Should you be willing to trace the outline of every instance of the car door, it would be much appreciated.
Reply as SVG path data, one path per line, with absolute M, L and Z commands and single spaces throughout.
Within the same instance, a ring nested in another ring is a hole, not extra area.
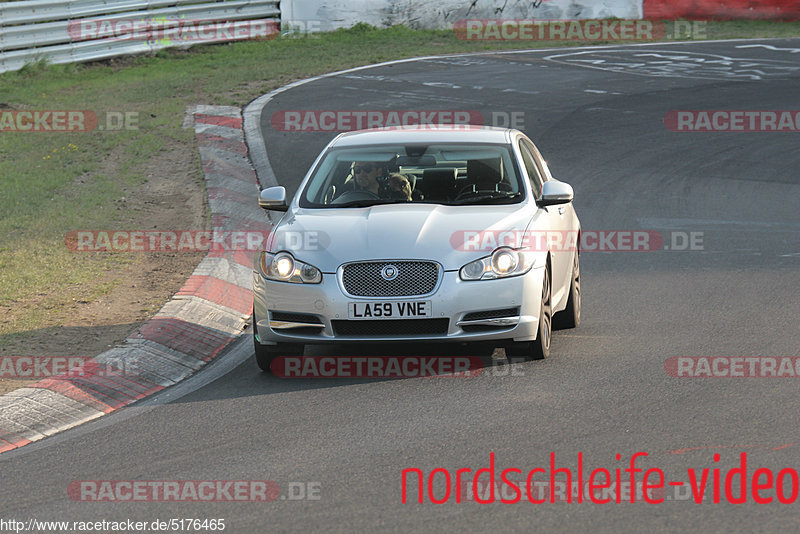
M 554 306 L 562 308 L 562 300 L 568 296 L 570 278 L 573 257 L 570 250 L 569 242 L 571 225 L 571 205 L 558 205 L 540 208 L 548 213 L 549 226 L 548 243 L 550 243 L 552 276 L 552 299 Z M 527 175 L 534 193 L 538 201 L 541 195 L 542 186 L 549 177 L 549 173 L 540 153 L 530 141 L 525 138 L 519 138 L 519 149 Z

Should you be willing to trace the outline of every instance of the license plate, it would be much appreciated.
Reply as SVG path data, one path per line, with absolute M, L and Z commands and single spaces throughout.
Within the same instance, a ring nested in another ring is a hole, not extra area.
M 431 301 L 390 301 L 388 302 L 350 302 L 348 306 L 348 317 L 352 320 L 396 319 L 419 318 L 432 317 L 432 310 Z

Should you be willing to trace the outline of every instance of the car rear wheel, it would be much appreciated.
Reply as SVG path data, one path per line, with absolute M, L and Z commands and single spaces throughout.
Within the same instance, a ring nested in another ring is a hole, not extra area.
M 540 360 L 549 356 L 552 330 L 552 292 L 549 265 L 545 268 L 539 318 L 539 326 L 536 340 L 523 342 L 513 342 L 506 347 L 506 353 L 508 358 L 517 357 L 522 357 L 533 360 Z
M 576 252 L 574 260 L 568 302 L 565 310 L 554 315 L 554 327 L 561 329 L 575 328 L 580 325 L 581 311 L 581 294 L 579 254 Z
M 271 373 L 271 364 L 277 358 L 283 356 L 302 356 L 304 352 L 304 345 L 300 344 L 280 343 L 273 345 L 262 345 L 257 338 L 256 319 L 255 315 L 253 315 L 253 335 L 255 358 L 258 366 L 264 373 Z

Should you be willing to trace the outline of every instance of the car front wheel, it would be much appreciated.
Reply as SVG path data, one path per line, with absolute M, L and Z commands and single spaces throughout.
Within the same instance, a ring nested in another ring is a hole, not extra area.
M 549 266 L 545 268 L 539 318 L 539 326 L 536 340 L 523 342 L 511 342 L 506 348 L 507 357 L 523 357 L 527 359 L 540 360 L 549 356 L 552 330 L 552 301 L 551 303 L 552 292 Z

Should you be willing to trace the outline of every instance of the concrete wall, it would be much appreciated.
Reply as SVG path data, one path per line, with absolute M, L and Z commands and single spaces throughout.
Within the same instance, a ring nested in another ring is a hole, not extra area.
M 463 19 L 589 19 L 613 17 L 628 19 L 642 18 L 642 0 L 281 0 L 282 19 L 284 23 L 296 23 L 300 28 L 321 31 L 351 26 L 357 22 L 365 22 L 380 27 L 404 24 L 413 28 L 432 28 L 447 29 L 452 28 L 454 22 Z

